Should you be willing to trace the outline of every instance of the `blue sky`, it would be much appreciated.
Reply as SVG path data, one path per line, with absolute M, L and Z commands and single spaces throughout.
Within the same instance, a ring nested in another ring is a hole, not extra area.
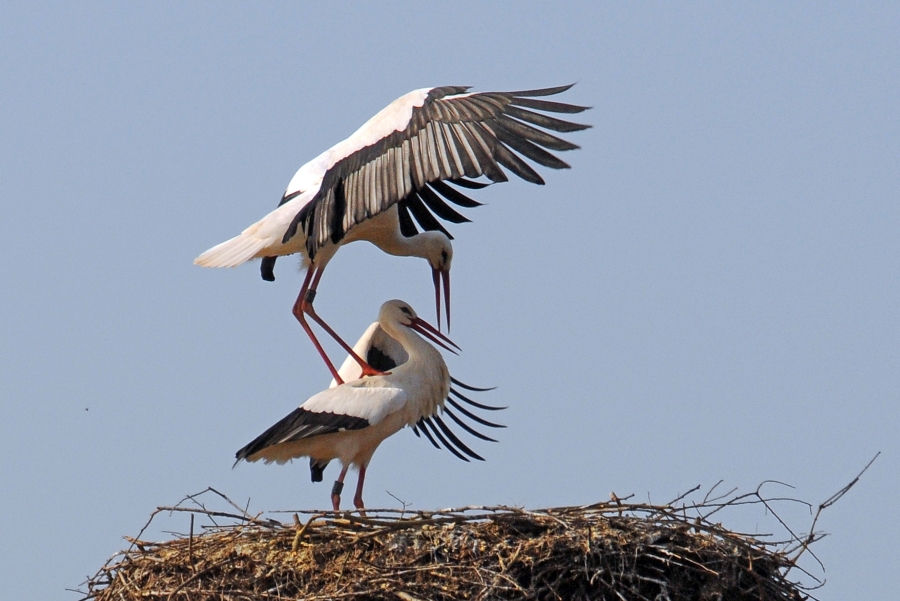
M 1 222 L 0 448 L 3 516 L 0 576 L 12 598 L 64 598 L 138 530 L 152 510 L 210 486 L 257 511 L 327 507 L 329 485 L 311 485 L 305 466 L 232 465 L 235 451 L 329 382 L 327 372 L 289 311 L 302 279 L 295 260 L 280 260 L 275 284 L 261 282 L 255 264 L 225 271 L 192 266 L 195 255 L 242 230 L 274 207 L 294 171 L 409 89 L 438 85 L 470 85 L 485 92 L 578 83 L 560 99 L 595 107 L 582 117 L 595 127 L 570 137 L 584 148 L 565 156 L 572 170 L 546 173 L 543 188 L 515 180 L 478 192 L 486 206 L 466 212 L 474 223 L 455 226 L 453 338 L 466 352 L 449 360 L 452 373 L 471 384 L 499 386 L 483 399 L 508 406 L 499 443 L 474 446 L 489 461 L 468 465 L 402 431 L 378 449 L 367 476 L 367 505 L 397 507 L 388 492 L 420 509 L 483 503 L 544 506 L 595 502 L 614 492 L 662 502 L 698 484 L 754 488 L 765 478 L 789 482 L 798 498 L 819 503 L 849 481 L 878 450 L 883 453 L 864 478 L 819 524 L 831 535 L 815 549 L 828 571 L 820 599 L 885 598 L 900 587 L 897 524 L 882 514 L 900 495 L 900 302 L 900 45 L 900 8 L 893 4 L 620 5 L 456 2 L 304 5 L 291 3 L 7 3 L 0 10 L 0 186 L 6 214 Z M 350 340 L 361 334 L 386 299 L 402 298 L 432 319 L 430 273 L 423 261 L 385 256 L 366 244 L 345 247 L 329 266 L 316 299 L 319 313 Z M 766 516 L 734 516 L 734 528 L 769 528 Z M 786 509 L 801 530 L 810 516 Z M 187 529 L 174 517 L 163 529 Z

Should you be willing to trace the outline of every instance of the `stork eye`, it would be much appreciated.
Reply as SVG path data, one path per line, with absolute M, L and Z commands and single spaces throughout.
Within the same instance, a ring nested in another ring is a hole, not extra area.
M 411 316 L 411 311 L 406 307 L 400 307 L 401 311 L 408 316 Z

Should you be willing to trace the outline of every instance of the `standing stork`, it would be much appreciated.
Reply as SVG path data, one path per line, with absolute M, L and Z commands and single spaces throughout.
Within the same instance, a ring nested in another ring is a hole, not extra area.
M 591 127 L 554 118 L 543 113 L 580 113 L 585 107 L 539 99 L 566 91 L 569 86 L 513 92 L 467 93 L 468 87 L 448 86 L 415 90 L 394 101 L 347 138 L 301 167 L 292 178 L 277 208 L 237 236 L 204 252 L 194 262 L 204 267 L 233 267 L 255 258 L 262 258 L 262 279 L 273 281 L 276 256 L 301 253 L 307 274 L 292 310 L 338 383 L 343 381 L 304 317 L 308 314 L 359 363 L 365 376 L 381 373 L 369 365 L 318 316 L 312 305 L 323 270 L 341 245 L 358 240 L 367 240 L 391 255 L 424 257 L 432 268 L 439 329 L 442 282 L 448 329 L 450 318 L 449 270 L 452 260 L 451 237 L 435 216 L 453 223 L 469 221 L 444 201 L 468 208 L 480 205 L 453 186 L 475 189 L 488 185 L 467 179 L 484 176 L 492 182 L 508 181 L 503 167 L 529 182 L 543 184 L 543 179 L 521 156 L 549 168 L 562 169 L 570 166 L 549 151 L 575 150 L 578 146 L 545 131 L 572 132 Z M 413 218 L 425 231 L 419 232 Z
M 448 369 L 441 355 L 423 336 L 451 351 L 453 343 L 435 328 L 417 316 L 410 306 L 402 301 L 394 300 L 383 303 L 377 320 L 385 332 L 401 346 L 409 359 L 382 375 L 356 379 L 318 393 L 236 453 L 236 463 L 242 460 L 284 463 L 291 459 L 303 456 L 310 457 L 314 481 L 324 467 L 331 459 L 340 459 L 342 470 L 332 490 L 332 507 L 338 511 L 345 476 L 351 465 L 359 467 L 359 475 L 354 502 L 356 508 L 363 509 L 362 491 L 367 467 L 375 450 L 382 441 L 406 426 L 413 426 L 436 413 L 448 395 L 451 381 Z

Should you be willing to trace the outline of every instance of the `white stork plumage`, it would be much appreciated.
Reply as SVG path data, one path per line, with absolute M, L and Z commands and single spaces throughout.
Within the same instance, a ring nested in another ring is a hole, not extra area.
M 204 267 L 234 267 L 254 258 L 262 258 L 262 279 L 273 280 L 275 257 L 300 252 L 308 272 L 292 310 L 338 382 L 342 380 L 304 318 L 307 314 L 323 327 L 363 368 L 363 375 L 378 375 L 314 312 L 313 301 L 323 270 L 342 244 L 366 239 L 391 255 L 424 257 L 432 267 L 439 329 L 441 288 L 443 282 L 448 328 L 450 316 L 449 270 L 452 262 L 452 237 L 435 216 L 454 223 L 469 221 L 444 201 L 468 208 L 480 205 L 453 186 L 475 189 L 488 185 L 470 180 L 483 175 L 492 182 L 507 181 L 503 167 L 531 183 L 544 184 L 540 176 L 520 155 L 548 168 L 561 169 L 570 166 L 548 151 L 569 151 L 579 146 L 544 131 L 573 132 L 591 127 L 554 118 L 543 113 L 578 113 L 588 108 L 539 99 L 569 90 L 571 86 L 503 93 L 467 93 L 468 87 L 448 86 L 415 90 L 394 101 L 350 136 L 301 167 L 292 178 L 280 202 L 279 207 L 235 237 L 204 252 L 194 262 Z M 419 232 L 413 218 L 425 231 Z
M 393 338 L 382 328 L 380 323 L 377 321 L 370 325 L 354 346 L 354 351 L 375 369 L 387 372 L 408 361 L 408 354 L 397 340 Z M 451 376 L 450 392 L 441 408 L 441 414 L 445 415 L 473 436 L 491 442 L 497 441 L 479 432 L 461 419 L 445 404 L 449 404 L 467 418 L 482 425 L 493 428 L 505 428 L 505 426 L 485 420 L 459 404 L 466 403 L 472 407 L 488 411 L 502 410 L 507 407 L 491 406 L 476 402 L 461 393 L 457 388 L 477 392 L 487 392 L 494 388 L 479 388 L 468 385 Z M 458 458 L 468 462 L 468 457 L 482 461 L 482 457 L 473 451 L 447 426 L 438 413 L 421 419 L 411 428 L 418 437 L 420 429 L 432 445 L 440 449 L 439 441 Z M 338 371 L 342 378 L 347 381 L 363 377 L 361 367 L 349 354 Z M 316 469 L 321 479 L 321 471 L 327 464 L 311 461 L 310 466 L 314 481 L 317 481 Z M 336 381 L 332 379 L 330 387 L 339 386 Z
M 333 386 L 315 395 L 236 453 L 236 463 L 242 460 L 284 463 L 294 458 L 309 456 L 312 481 L 322 481 L 322 471 L 331 459 L 340 459 L 342 470 L 332 490 L 332 507 L 338 511 L 345 476 L 350 466 L 359 467 L 359 477 L 354 502 L 355 507 L 363 510 L 362 492 L 366 469 L 374 452 L 382 441 L 405 426 L 424 428 L 426 422 L 433 427 L 436 418 L 447 436 L 476 458 L 480 459 L 455 437 L 437 415 L 451 389 L 451 380 L 447 367 L 438 351 L 415 332 L 450 350 L 453 343 L 432 326 L 419 318 L 408 304 L 394 299 L 381 306 L 377 331 L 371 326 L 357 346 L 359 352 L 388 372 L 379 376 L 351 379 L 362 370 L 351 357 L 344 367 L 357 370 L 345 372 L 347 383 Z M 454 417 L 465 429 L 482 438 L 488 439 Z M 477 421 L 493 427 L 502 427 L 481 419 L 463 410 Z M 379 347 L 391 349 L 385 353 L 371 350 Z M 397 364 L 390 356 L 402 359 Z M 500 409 L 473 403 L 488 409 Z

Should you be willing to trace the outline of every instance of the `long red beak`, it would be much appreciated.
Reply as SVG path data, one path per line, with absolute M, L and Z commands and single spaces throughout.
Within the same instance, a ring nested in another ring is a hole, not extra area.
M 444 302 L 446 313 L 447 330 L 449 333 L 450 327 L 450 274 L 449 270 L 443 270 L 433 269 L 433 280 L 435 291 L 435 298 L 438 329 L 441 327 L 441 280 L 443 280 L 444 298 Z
M 434 327 L 420 318 L 416 317 L 412 321 L 408 326 L 416 331 L 426 338 L 445 349 L 455 354 L 461 351 L 460 347 Z

